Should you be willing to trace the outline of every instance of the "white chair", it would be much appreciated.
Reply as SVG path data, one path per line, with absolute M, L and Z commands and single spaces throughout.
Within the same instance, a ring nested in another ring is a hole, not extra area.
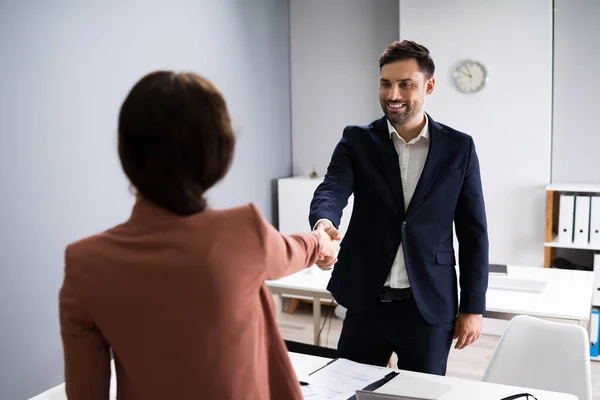
M 510 321 L 484 374 L 483 381 L 518 386 L 568 393 L 578 396 L 579 400 L 592 400 L 589 342 L 588 333 L 583 327 L 573 324 L 553 322 L 519 314 Z

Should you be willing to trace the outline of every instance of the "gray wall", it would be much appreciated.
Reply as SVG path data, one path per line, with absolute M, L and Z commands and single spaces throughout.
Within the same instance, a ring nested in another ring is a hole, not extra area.
M 293 175 L 308 176 L 314 166 L 321 177 L 325 173 L 332 151 L 341 137 L 343 129 L 348 124 L 365 124 L 381 117 L 382 111 L 378 101 L 378 89 L 379 71 L 377 61 L 379 56 L 388 45 L 398 38 L 399 23 L 398 14 L 399 0 L 290 0 L 291 46 L 292 125 L 293 139 Z
M 270 220 L 272 195 L 271 179 L 291 175 L 289 59 L 289 3 L 281 0 L 158 1 L 112 0 L 106 1 L 76 0 L 11 0 L 2 2 L 0 13 L 0 191 L 0 400 L 22 400 L 63 382 L 62 346 L 59 335 L 57 297 L 63 274 L 63 252 L 67 243 L 119 223 L 128 217 L 133 200 L 119 165 L 116 150 L 116 123 L 119 106 L 132 84 L 149 71 L 160 68 L 195 71 L 209 78 L 222 89 L 229 104 L 239 141 L 231 173 L 211 194 L 212 205 L 219 208 L 254 201 Z
M 600 41 L 600 0 L 555 0 L 554 27 L 554 92 L 553 121 L 552 180 L 556 182 L 593 182 L 600 183 L 600 130 L 597 117 L 600 106 L 600 53 L 597 46 Z

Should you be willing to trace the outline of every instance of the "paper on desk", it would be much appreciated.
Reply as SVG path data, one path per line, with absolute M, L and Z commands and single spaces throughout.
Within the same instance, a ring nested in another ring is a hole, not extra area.
M 358 363 L 344 359 L 338 359 L 323 368 L 310 375 L 308 382 L 311 384 L 305 388 L 310 387 L 314 394 L 313 397 L 305 397 L 305 399 L 318 400 L 326 399 L 329 400 L 345 400 L 354 395 L 356 391 L 364 388 L 370 384 L 383 378 L 391 371 L 387 368 L 368 365 Z
M 327 400 L 331 397 L 327 397 L 325 393 L 320 390 L 315 386 L 311 385 L 307 386 L 301 386 L 301 391 L 304 400 Z

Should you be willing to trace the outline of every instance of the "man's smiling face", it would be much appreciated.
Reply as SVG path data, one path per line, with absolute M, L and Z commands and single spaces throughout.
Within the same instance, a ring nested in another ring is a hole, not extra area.
M 380 73 L 379 96 L 381 106 L 384 113 L 390 122 L 394 125 L 403 125 L 422 115 L 424 107 L 425 96 L 432 92 L 435 84 L 434 78 L 426 79 L 425 75 L 420 71 L 416 59 L 407 59 L 392 62 L 384 65 L 381 69 Z

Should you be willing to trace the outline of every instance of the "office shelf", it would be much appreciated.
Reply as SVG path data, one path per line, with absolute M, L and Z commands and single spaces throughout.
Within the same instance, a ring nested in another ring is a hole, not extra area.
M 549 269 L 554 261 L 557 248 L 600 251 L 600 245 L 567 243 L 559 243 L 557 239 L 558 227 L 559 207 L 560 193 L 566 193 L 596 195 L 600 194 L 600 183 L 580 183 L 558 182 L 553 182 L 546 186 L 546 207 L 544 255 L 544 266 Z
M 558 232 L 559 207 L 560 195 L 563 193 L 581 195 L 595 196 L 600 195 L 600 184 L 596 183 L 583 183 L 553 182 L 546 187 L 546 211 L 545 232 L 544 255 L 544 267 L 549 268 L 553 265 L 557 248 L 566 249 L 574 249 L 584 251 L 600 251 L 600 245 L 587 243 L 586 244 L 566 243 L 562 243 L 557 240 Z M 600 357 L 589 356 L 591 361 L 600 362 Z M 593 265 L 594 270 L 598 269 L 600 265 Z M 592 329 L 591 325 L 587 330 Z
M 600 251 L 600 245 L 589 244 L 563 243 L 559 243 L 555 235 L 551 242 L 546 242 L 543 244 L 547 247 L 561 248 L 576 249 L 587 250 Z
M 586 193 L 590 194 L 595 193 L 600 194 L 600 183 L 583 183 L 553 182 L 546 187 L 547 191 L 565 192 L 574 193 Z

